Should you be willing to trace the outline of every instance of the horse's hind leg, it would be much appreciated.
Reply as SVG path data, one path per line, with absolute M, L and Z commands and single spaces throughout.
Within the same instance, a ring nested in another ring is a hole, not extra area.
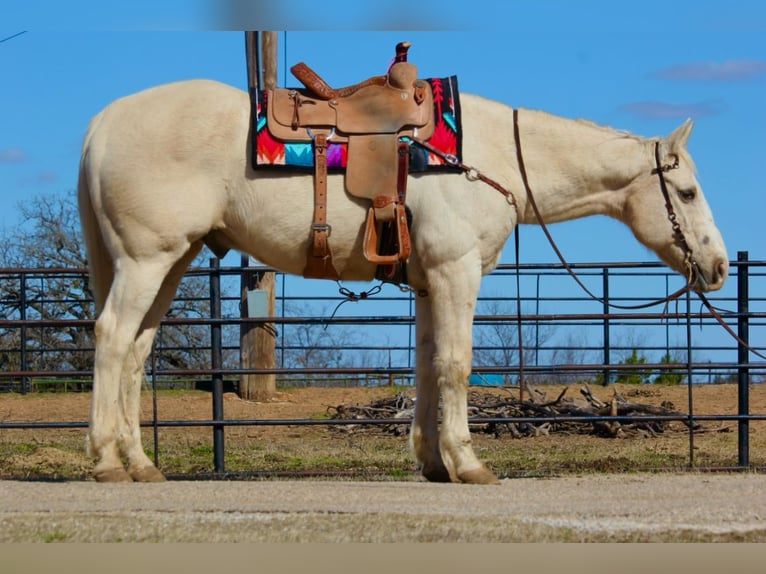
M 157 328 L 143 328 L 132 345 L 123 365 L 120 382 L 120 408 L 124 415 L 119 421 L 118 434 L 121 438 L 121 450 L 128 462 L 128 473 L 133 481 L 152 482 L 164 481 L 165 477 L 155 466 L 143 450 L 140 431 L 140 417 L 141 413 L 140 402 L 141 389 L 144 373 L 144 363 L 150 352 Z
M 123 467 L 121 459 L 121 448 L 125 442 L 135 442 L 128 429 L 131 425 L 126 412 L 126 390 L 121 386 L 134 384 L 125 380 L 123 370 L 140 328 L 153 305 L 168 272 L 180 257 L 165 251 L 153 261 L 140 262 L 125 257 L 115 266 L 116 271 L 107 299 L 95 326 L 96 342 L 93 389 L 88 440 L 88 452 L 98 460 L 93 473 L 98 481 L 128 481 L 133 480 Z
M 145 372 L 145 362 L 151 352 L 152 345 L 161 320 L 173 300 L 179 283 L 188 266 L 200 250 L 201 244 L 195 244 L 173 267 L 165 279 L 143 323 L 123 366 L 121 388 L 123 395 L 124 428 L 120 433 L 123 438 L 122 450 L 128 462 L 128 473 L 135 482 L 156 482 L 165 480 L 164 476 L 147 456 L 143 450 L 140 424 L 141 410 L 140 401 Z

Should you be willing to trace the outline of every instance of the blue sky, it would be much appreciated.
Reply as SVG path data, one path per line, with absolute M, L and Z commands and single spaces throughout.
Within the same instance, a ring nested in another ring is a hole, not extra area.
M 763 182 L 766 82 L 766 3 L 759 0 L 728 2 L 686 0 L 627 2 L 542 0 L 494 2 L 369 2 L 337 1 L 320 13 L 300 12 L 315 4 L 299 0 L 280 0 L 277 8 L 258 10 L 245 1 L 135 2 L 37 2 L 33 0 L 0 9 L 0 229 L 18 225 L 17 203 L 38 193 L 70 194 L 75 188 L 81 138 L 89 118 L 113 99 L 158 83 L 204 76 L 242 87 L 246 85 L 243 28 L 290 30 L 280 37 L 280 85 L 295 83 L 282 72 L 295 62 L 306 61 L 332 84 L 350 83 L 384 71 L 397 41 L 411 40 L 410 60 L 418 65 L 422 76 L 458 75 L 461 90 L 479 93 L 515 106 L 541 109 L 568 117 L 581 117 L 646 136 L 667 134 L 689 116 L 697 122 L 688 145 L 696 161 L 700 180 L 733 260 L 738 250 L 749 250 L 751 259 L 764 259 L 762 223 L 766 201 Z M 551 231 L 570 261 L 636 261 L 655 260 L 620 223 L 598 217 L 554 225 Z M 522 262 L 555 261 L 555 256 L 536 227 L 522 228 Z M 510 241 L 502 261 L 513 261 Z M 493 166 L 479 166 L 491 176 Z

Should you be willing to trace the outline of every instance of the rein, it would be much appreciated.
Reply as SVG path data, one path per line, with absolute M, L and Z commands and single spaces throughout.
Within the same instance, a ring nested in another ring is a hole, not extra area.
M 672 165 L 661 165 L 659 154 L 659 142 L 655 142 L 655 158 L 657 167 L 651 173 L 658 174 L 667 212 L 676 238 L 684 250 L 685 254 L 685 261 L 689 272 L 686 285 L 667 296 L 653 301 L 636 305 L 620 305 L 608 302 L 599 297 L 586 287 L 565 259 L 552 237 L 544 221 L 534 198 L 529 182 L 522 153 L 519 129 L 518 114 L 518 109 L 514 108 L 513 112 L 514 126 L 514 137 L 516 148 L 517 161 L 528 200 L 545 235 L 563 266 L 583 290 L 592 298 L 613 308 L 630 310 L 641 309 L 661 304 L 665 304 L 676 299 L 691 288 L 698 272 L 698 267 L 679 224 L 671 203 L 663 173 L 679 167 L 678 160 Z
M 692 252 L 684 236 L 672 206 L 663 173 L 679 167 L 678 157 L 673 165 L 662 165 L 659 156 L 659 142 L 655 142 L 655 156 L 657 167 L 652 170 L 652 174 L 658 174 L 660 181 L 660 187 L 665 200 L 665 204 L 675 237 L 685 252 L 685 262 L 689 271 L 686 285 L 666 297 L 636 305 L 620 305 L 606 302 L 587 288 L 568 263 L 555 242 L 544 221 L 534 198 L 528 178 L 521 148 L 518 117 L 518 109 L 514 108 L 513 113 L 515 146 L 518 166 L 528 200 L 545 235 L 564 268 L 590 297 L 613 308 L 629 310 L 641 309 L 669 302 L 676 299 L 691 288 L 697 278 L 698 266 L 692 255 Z M 518 214 L 518 205 L 513 193 L 494 180 L 488 177 L 475 168 L 459 161 L 454 155 L 443 152 L 426 141 L 416 137 L 411 137 L 412 141 L 440 157 L 448 164 L 464 171 L 469 179 L 483 181 L 501 193 Z
M 514 135 L 517 163 L 528 200 L 541 227 L 552 248 L 567 272 L 590 297 L 613 308 L 628 310 L 642 309 L 660 304 L 667 306 L 669 302 L 677 299 L 683 294 L 689 291 L 697 281 L 700 273 L 699 266 L 681 228 L 671 201 L 664 174 L 669 171 L 679 168 L 679 159 L 676 155 L 673 164 L 662 164 L 660 158 L 659 141 L 655 142 L 654 153 L 656 167 L 650 173 L 658 175 L 659 184 L 675 240 L 684 251 L 684 262 L 687 269 L 686 285 L 665 297 L 646 303 L 634 305 L 620 305 L 605 301 L 587 288 L 568 263 L 556 244 L 544 221 L 534 198 L 529 181 L 522 153 L 519 128 L 518 109 L 513 109 Z M 446 163 L 462 170 L 470 180 L 481 180 L 500 192 L 515 209 L 518 217 L 518 205 L 514 195 L 500 184 L 483 174 L 475 168 L 459 161 L 454 155 L 445 153 L 422 139 L 412 136 L 414 142 L 443 159 Z M 720 325 L 740 344 L 759 357 L 766 359 L 766 357 L 740 338 L 730 327 L 702 293 L 696 293 L 704 305 Z M 515 249 L 517 264 L 517 291 L 520 382 L 523 391 L 523 370 L 520 298 L 518 291 L 518 263 L 519 243 L 517 226 L 515 244 Z
M 697 281 L 700 273 L 699 266 L 693 256 L 693 252 L 687 241 L 679 223 L 671 201 L 664 173 L 679 168 L 679 159 L 676 155 L 674 163 L 662 165 L 659 150 L 659 140 L 654 145 L 655 168 L 650 173 L 658 175 L 660 188 L 665 202 L 665 206 L 675 239 L 684 251 L 684 262 L 688 272 L 686 285 L 666 297 L 642 304 L 629 306 L 608 303 L 609 307 L 632 310 L 645 308 L 660 304 L 667 304 L 681 295 L 690 290 Z M 564 267 L 586 293 L 600 302 L 605 303 L 603 299 L 598 297 L 588 289 L 570 267 L 557 247 L 544 222 L 534 199 L 528 179 L 521 150 L 518 119 L 518 109 L 514 108 L 513 112 L 514 122 L 514 135 L 518 163 L 522 179 L 528 199 L 545 234 Z M 698 292 L 696 294 L 714 318 L 738 343 L 760 358 L 766 359 L 766 357 L 739 337 L 731 328 L 703 294 Z
M 720 314 L 709 301 L 704 294 L 700 293 L 695 293 L 700 299 L 703 304 L 717 321 L 727 332 L 734 339 L 741 345 L 760 358 L 766 360 L 766 356 L 753 347 L 745 341 L 728 325 Z

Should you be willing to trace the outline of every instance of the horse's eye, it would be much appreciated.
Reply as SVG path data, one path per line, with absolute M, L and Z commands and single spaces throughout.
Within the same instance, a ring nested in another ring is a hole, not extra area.
M 677 191 L 683 202 L 690 202 L 694 200 L 696 196 L 696 190 L 692 188 L 679 190 Z

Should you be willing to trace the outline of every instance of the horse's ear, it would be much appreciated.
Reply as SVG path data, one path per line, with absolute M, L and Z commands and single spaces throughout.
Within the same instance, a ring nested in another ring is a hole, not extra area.
M 685 149 L 687 141 L 691 132 L 693 125 L 693 121 L 689 118 L 680 126 L 673 131 L 665 140 L 665 147 L 670 151 Z

